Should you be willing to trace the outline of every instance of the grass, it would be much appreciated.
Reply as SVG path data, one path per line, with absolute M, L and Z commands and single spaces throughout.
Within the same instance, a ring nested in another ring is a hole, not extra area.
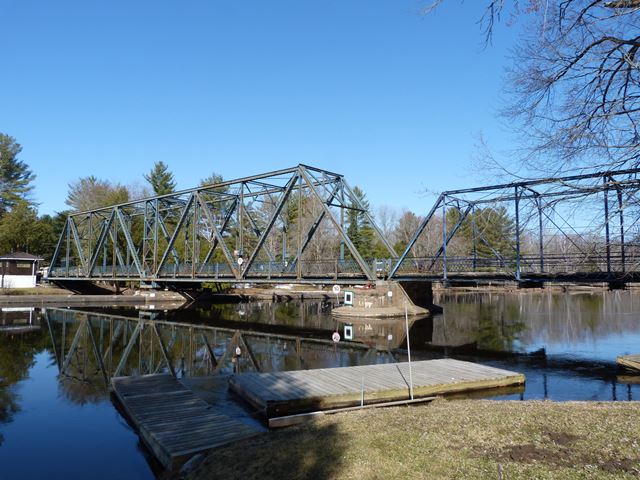
M 322 417 L 313 423 L 276 431 L 233 445 L 214 450 L 188 478 L 192 480 L 217 479 L 268 479 L 301 478 L 352 479 L 585 479 L 636 479 L 640 477 L 640 403 L 586 402 L 561 403 L 472 400 L 449 401 L 440 399 L 428 405 L 359 411 Z

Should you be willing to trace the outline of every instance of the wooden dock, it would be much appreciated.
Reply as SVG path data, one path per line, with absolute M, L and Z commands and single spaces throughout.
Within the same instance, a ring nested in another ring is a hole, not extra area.
M 621 356 L 617 358 L 617 363 L 623 366 L 633 370 L 640 371 L 640 354 L 629 355 Z
M 376 403 L 409 399 L 409 364 L 401 363 L 267 373 L 243 373 L 230 378 L 230 389 L 258 409 L 268 418 L 318 410 L 324 410 Z M 473 363 L 450 359 L 411 362 L 414 398 L 450 393 L 524 384 L 526 378 L 522 374 Z
M 154 374 L 134 377 L 114 377 L 111 382 L 114 393 L 144 442 L 165 467 L 169 468 L 173 467 L 197 453 L 258 434 L 258 430 L 226 415 L 215 411 L 214 407 L 197 396 L 169 374 Z

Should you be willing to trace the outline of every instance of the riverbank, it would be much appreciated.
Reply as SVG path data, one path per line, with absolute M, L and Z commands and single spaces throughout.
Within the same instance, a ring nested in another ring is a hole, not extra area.
M 640 477 L 640 402 L 573 402 L 561 403 L 530 401 L 447 400 L 439 399 L 429 405 L 358 411 L 322 417 L 312 423 L 277 431 L 213 451 L 187 478 L 191 480 L 218 479 L 264 479 L 297 478 L 356 479 L 392 478 L 405 479 L 585 479 L 631 479 Z
M 4 290 L 0 296 L 0 307 L 20 307 L 25 306 L 32 307 L 55 306 L 111 306 L 116 305 L 129 306 L 162 304 L 163 308 L 177 308 L 185 302 L 185 298 L 176 292 L 164 291 L 130 291 L 125 294 L 93 294 L 89 295 L 83 294 L 76 294 L 64 289 L 51 286 L 39 286 L 34 288 L 26 289 Z

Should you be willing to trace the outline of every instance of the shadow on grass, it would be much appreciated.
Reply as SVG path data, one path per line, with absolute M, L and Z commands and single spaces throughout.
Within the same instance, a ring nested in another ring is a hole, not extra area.
M 348 435 L 339 432 L 336 425 L 319 422 L 311 422 L 302 425 L 272 431 L 248 440 L 211 451 L 207 457 L 197 469 L 186 477 L 173 477 L 193 480 L 212 479 L 309 479 L 314 478 L 325 479 L 338 478 L 346 460 L 343 453 L 349 441 Z

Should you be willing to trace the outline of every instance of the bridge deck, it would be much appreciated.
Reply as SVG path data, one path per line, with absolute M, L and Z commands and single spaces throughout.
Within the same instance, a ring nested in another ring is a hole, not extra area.
M 631 369 L 635 370 L 640 371 L 640 354 L 635 354 L 633 355 L 629 355 L 621 356 L 617 358 L 617 363 Z
M 267 418 L 314 410 L 322 410 L 360 405 L 363 389 L 365 404 L 408 399 L 409 393 L 409 364 L 404 362 L 400 363 L 269 373 L 244 373 L 230 378 L 230 389 L 260 410 Z M 451 359 L 411 362 L 415 397 L 424 397 L 432 395 L 524 384 L 525 378 L 522 374 L 477 364 Z
M 257 430 L 226 415 L 215 411 L 213 407 L 198 397 L 169 374 L 153 374 L 136 377 L 116 377 L 111 380 L 113 391 L 144 442 L 165 467 L 171 467 L 177 462 L 199 452 L 213 448 L 258 434 Z

